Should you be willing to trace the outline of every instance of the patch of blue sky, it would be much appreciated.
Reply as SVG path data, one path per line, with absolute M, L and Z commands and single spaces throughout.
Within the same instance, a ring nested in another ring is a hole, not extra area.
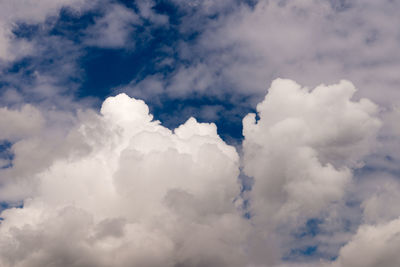
M 24 206 L 23 202 L 17 203 L 0 202 L 0 214 L 1 216 L 1 212 L 8 209 L 15 208 L 22 209 Z M 5 219 L 3 219 L 0 215 L 0 222 Z
M 81 14 L 68 8 L 62 9 L 58 17 L 49 18 L 43 25 L 18 24 L 14 31 L 16 37 L 25 39 L 54 37 L 61 38 L 62 42 L 47 43 L 46 53 L 38 58 L 29 57 L 16 62 L 5 71 L 14 74 L 25 80 L 24 86 L 34 79 L 36 71 L 54 76 L 54 70 L 60 69 L 66 60 L 75 61 L 77 71 L 69 73 L 57 73 L 55 84 L 60 88 L 68 88 L 61 94 L 70 94 L 79 100 L 89 97 L 98 99 L 98 105 L 107 97 L 116 93 L 114 89 L 131 83 L 140 81 L 152 75 L 161 75 L 167 82 L 179 67 L 191 64 L 190 59 L 180 59 L 176 50 L 180 41 L 191 42 L 196 40 L 201 30 L 201 26 L 191 27 L 184 32 L 180 31 L 180 24 L 184 22 L 183 18 L 196 10 L 181 9 L 174 1 L 156 1 L 152 9 L 158 14 L 167 15 L 169 19 L 168 27 L 153 25 L 145 19 L 130 32 L 128 42 L 135 43 L 133 47 L 125 46 L 114 48 L 98 47 L 86 44 L 84 39 L 88 28 L 94 24 L 96 19 L 104 15 L 105 10 L 101 7 L 95 8 L 88 12 Z M 228 143 L 239 143 L 242 139 L 242 119 L 249 111 L 254 111 L 254 107 L 246 104 L 246 99 L 234 99 L 229 96 L 218 97 L 203 95 L 190 95 L 178 99 L 173 96 L 160 93 L 158 97 L 163 101 L 153 102 L 151 97 L 144 99 L 157 119 L 161 121 L 171 130 L 192 116 L 203 122 L 216 122 L 219 133 Z M 136 1 L 122 1 L 111 1 L 121 4 L 138 13 Z M 23 91 L 29 95 L 25 98 L 31 102 L 39 101 L 40 96 L 35 97 L 31 91 Z M 202 25 L 203 21 L 216 18 L 204 16 L 199 18 L 198 25 Z M 59 46 L 65 40 L 70 43 L 60 50 L 64 53 L 57 52 Z M 212 88 L 211 91 L 230 91 L 223 88 Z M 165 59 L 169 59 L 170 64 L 159 64 Z M 251 5 L 252 1 L 237 1 L 243 3 Z M 213 87 L 220 87 L 225 85 L 213 85 Z M 18 90 L 18 85 L 12 85 Z M 10 85 L 3 82 L 3 86 Z M 210 116 L 214 112 L 216 116 Z
M 131 41 L 136 43 L 134 50 L 120 49 L 107 49 L 96 47 L 86 47 L 84 56 L 79 59 L 79 64 L 85 72 L 84 80 L 77 92 L 77 98 L 94 97 L 101 99 L 114 94 L 113 88 L 135 81 L 139 81 L 151 75 L 160 74 L 167 80 L 179 66 L 186 63 L 178 58 L 174 50 L 179 40 L 192 41 L 196 38 L 196 31 L 189 34 L 181 34 L 172 24 L 167 28 L 158 27 L 150 29 L 150 38 L 141 37 L 141 32 L 145 36 L 145 26 L 140 26 L 137 34 L 131 37 Z M 172 96 L 162 94 L 157 97 L 162 100 L 156 103 L 151 98 L 145 99 L 156 119 L 162 121 L 165 126 L 173 129 L 185 121 L 192 115 L 202 122 L 216 122 L 221 137 L 230 143 L 236 142 L 242 139 L 242 119 L 249 111 L 254 111 L 253 107 L 244 105 L 240 107 L 236 106 L 237 101 L 230 101 L 229 96 L 219 98 L 202 95 L 191 95 L 177 99 Z M 167 14 L 172 22 L 179 23 L 179 19 L 182 15 L 174 6 L 166 1 L 161 1 L 153 8 L 161 14 Z M 204 116 L 204 110 L 212 107 L 221 110 L 214 119 Z M 172 59 L 172 64 L 160 65 L 159 62 L 167 58 Z M 239 103 L 246 103 L 246 99 L 241 99 Z M 169 50 L 164 48 L 173 48 Z
M 237 100 L 230 102 L 228 94 L 224 98 L 210 97 L 205 96 L 199 97 L 193 97 L 182 99 L 171 99 L 167 97 L 162 98 L 162 105 L 155 105 L 150 102 L 148 102 L 152 111 L 156 118 L 163 122 L 163 124 L 169 128 L 173 129 L 186 121 L 189 117 L 193 116 L 200 122 L 214 122 L 217 126 L 218 134 L 226 141 L 231 144 L 235 144 L 235 141 L 239 141 L 243 139 L 242 130 L 242 120 L 245 114 L 251 112 L 255 112 L 253 108 L 245 105 L 241 106 L 235 104 Z M 214 109 L 211 113 L 207 112 L 203 112 L 207 109 Z M 246 99 L 244 98 L 240 101 L 246 103 Z
M 5 202 L 0 202 L 0 213 L 4 210 L 8 209 L 9 208 L 9 204 Z M 0 217 L 0 220 L 2 220 L 4 219 Z
M 4 169 L 12 167 L 12 162 L 14 158 L 14 153 L 11 151 L 12 143 L 6 140 L 2 140 L 1 142 L 0 140 L 0 169 Z
M 89 26 L 95 24 L 95 18 L 101 16 L 101 12 L 97 9 L 92 10 L 88 12 L 82 14 L 75 12 L 69 8 L 63 8 L 60 12 L 59 16 L 52 24 L 49 34 L 55 36 L 61 36 L 70 40 L 78 44 L 81 43 L 84 33 L 83 31 Z
M 327 236 L 331 235 L 333 233 L 327 233 L 323 228 L 324 220 L 319 218 L 312 218 L 307 220 L 305 224 L 292 234 L 293 240 L 291 248 L 282 258 L 284 261 L 300 263 L 298 262 L 306 262 L 311 260 L 322 259 L 333 260 L 337 257 L 339 248 L 338 246 L 337 251 L 325 251 L 324 249 L 320 249 L 325 246 L 321 242 L 318 237 L 322 235 Z
M 308 220 L 307 221 L 304 226 L 299 229 L 299 232 L 294 234 L 297 237 L 295 238 L 314 237 L 317 235 L 321 232 L 320 226 L 323 222 L 323 220 L 318 218 L 312 218 Z
M 375 174 L 375 175 L 379 175 L 381 173 L 386 173 L 391 175 L 394 177 L 399 177 L 400 179 L 400 167 L 397 163 L 397 161 L 393 156 L 389 155 L 382 156 L 380 155 L 373 155 L 368 158 L 365 165 L 360 168 L 355 169 L 354 171 L 354 175 L 356 179 L 363 179 L 364 176 Z
M 308 245 L 310 246 L 306 246 L 298 248 L 291 249 L 289 252 L 282 257 L 282 260 L 288 262 L 296 262 L 294 263 L 308 262 L 313 259 L 325 258 L 327 257 L 323 257 L 318 249 L 318 245 Z
M 121 85 L 127 84 L 133 80 L 141 80 L 150 75 L 157 73 L 167 74 L 175 70 L 170 66 L 157 67 L 160 59 L 173 56 L 168 54 L 162 49 L 166 46 L 171 46 L 176 39 L 176 31 L 153 30 L 151 36 L 151 40 L 140 40 L 140 38 L 132 38 L 132 42 L 136 42 L 135 50 L 115 49 L 107 49 L 95 47 L 89 47 L 85 48 L 85 55 L 80 60 L 80 65 L 85 71 L 85 79 L 80 88 L 77 95 L 78 97 L 95 96 L 103 99 L 113 93 L 112 89 Z
M 162 0 L 157 0 L 155 5 L 153 8 L 157 13 L 170 16 L 169 17 L 169 23 L 173 25 L 177 25 L 181 23 L 181 19 L 184 14 L 175 4 L 170 1 Z M 121 2 L 130 2 L 132 1 L 126 0 L 121 0 Z
M 15 37 L 17 38 L 21 38 L 29 40 L 31 40 L 36 37 L 37 32 L 40 30 L 40 26 L 36 24 L 21 23 L 17 23 L 19 24 L 15 25 L 12 32 Z
M 320 259 L 324 259 L 334 261 L 338 256 L 340 248 L 345 245 L 345 241 L 336 243 L 335 245 L 331 244 L 329 245 L 323 242 L 329 242 L 330 237 L 334 237 L 339 232 L 351 235 L 355 234 L 358 228 L 362 223 L 362 212 L 360 200 L 355 198 L 349 198 L 341 209 L 341 215 L 335 218 L 335 226 L 330 225 L 323 217 L 311 218 L 306 221 L 303 226 L 299 227 L 295 232 L 291 233 L 292 241 L 291 249 L 284 255 L 283 260 L 293 262 L 299 262 Z M 332 248 L 326 251 L 326 247 Z

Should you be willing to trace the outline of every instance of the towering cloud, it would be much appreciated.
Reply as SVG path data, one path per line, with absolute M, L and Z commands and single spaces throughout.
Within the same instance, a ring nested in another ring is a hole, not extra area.
M 345 200 L 346 189 L 351 183 L 353 169 L 362 166 L 362 159 L 370 150 L 381 122 L 376 117 L 378 107 L 365 98 L 357 101 L 351 99 L 356 90 L 350 82 L 345 81 L 329 86 L 321 85 L 312 90 L 305 88 L 290 80 L 277 79 L 273 82 L 264 101 L 257 106 L 258 118 L 253 114 L 248 114 L 243 121 L 243 156 L 244 174 L 254 178 L 254 184 L 248 195 L 251 215 L 256 231 L 265 236 L 268 241 L 273 240 L 275 246 L 280 247 L 283 254 L 289 254 L 294 247 L 292 242 L 286 241 L 294 238 L 291 234 L 308 220 L 312 218 L 327 218 L 334 204 Z
M 108 99 L 103 104 L 100 116 L 86 116 L 74 134 L 80 137 L 75 140 L 88 148 L 84 152 L 80 149 L 71 149 L 67 155 L 55 161 L 47 169 L 30 175 L 27 179 L 36 179 L 37 186 L 31 197 L 25 200 L 23 208 L 8 209 L 1 214 L 3 219 L 0 229 L 0 266 L 243 266 L 245 257 L 241 246 L 245 236 L 247 223 L 238 211 L 240 204 L 236 199 L 240 193 L 238 161 L 238 156 L 234 148 L 227 145 L 218 137 L 215 124 L 201 124 L 192 118 L 173 132 L 153 120 L 145 103 L 122 94 Z
M 245 266 L 249 264 L 276 265 L 288 248 L 283 245 L 279 229 L 293 230 L 343 198 L 346 185 L 351 181 L 352 169 L 359 167 L 364 156 L 368 154 L 380 124 L 376 117 L 377 107 L 367 99 L 351 100 L 356 88 L 349 82 L 344 81 L 332 86 L 321 85 L 314 89 L 303 88 L 293 81 L 279 79 L 273 82 L 264 101 L 257 106 L 258 120 L 255 114 L 248 114 L 243 121 L 243 158 L 244 174 L 254 178 L 254 184 L 250 191 L 242 192 L 239 180 L 239 157 L 234 147 L 225 144 L 218 135 L 215 124 L 199 123 L 193 118 L 172 131 L 164 127 L 149 114 L 149 107 L 143 102 L 123 94 L 105 99 L 99 115 L 89 111 L 80 113 L 75 125 L 66 136 L 64 145 L 54 141 L 46 146 L 45 124 L 39 111 L 28 105 L 20 111 L 3 110 L 10 121 L 22 129 L 23 120 L 30 120 L 25 131 L 37 131 L 33 134 L 20 135 L 21 140 L 14 144 L 15 165 L 1 171 L 3 181 L 9 181 L 2 186 L 2 192 L 30 190 L 7 199 L 15 201 L 18 195 L 23 198 L 23 207 L 3 210 L 0 228 L 0 266 Z M 338 263 L 351 260 L 346 252 L 357 246 L 366 231 L 360 230 L 351 243 L 342 249 Z M 23 164 L 31 153 L 30 147 L 36 147 L 38 155 L 46 159 L 33 165 Z M 45 157 L 50 145 L 59 147 L 52 160 Z M 373 207 L 372 202 L 365 201 L 365 209 L 371 214 Z M 383 226 L 367 230 L 379 233 L 390 226 Z M 246 205 L 251 216 L 245 218 Z M 244 206 L 242 195 L 250 202 Z

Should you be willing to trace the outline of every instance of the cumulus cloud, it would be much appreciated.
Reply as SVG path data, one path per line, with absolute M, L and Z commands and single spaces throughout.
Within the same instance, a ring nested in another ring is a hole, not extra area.
M 400 200 L 400 184 L 396 176 L 380 171 L 378 171 L 362 177 L 364 181 L 360 183 L 361 190 L 357 195 L 364 195 L 362 199 L 363 199 L 361 206 L 363 210 L 363 222 L 369 224 L 375 224 L 387 222 L 398 218 L 400 214 L 400 209 L 397 204 Z
M 344 246 L 340 251 L 339 258 L 332 266 L 343 267 L 352 266 L 356 267 L 360 266 L 367 267 L 390 266 L 398 266 L 400 263 L 400 258 L 398 254 L 400 243 L 399 232 L 400 234 L 400 219 L 395 219 L 395 220 L 385 223 L 374 225 L 362 225 L 356 234 L 349 243 Z
M 0 158 L 0 202 L 23 207 L 7 209 L 0 214 L 0 266 L 325 266 L 316 257 L 340 256 L 330 266 L 397 266 L 399 199 L 399 129 L 396 124 L 400 117 L 398 87 L 399 80 L 398 1 L 256 1 L 173 0 L 155 8 L 155 1 L 136 1 L 132 6 L 106 0 L 96 7 L 93 23 L 85 24 L 73 38 L 51 35 L 48 18 L 56 18 L 64 6 L 83 12 L 98 2 L 81 0 L 5 1 L 0 3 L 0 67 L 29 55 L 35 55 L 20 69 L 2 73 L 2 92 L 0 114 L 0 141 L 7 140 L 6 158 Z M 138 26 L 144 32 L 139 38 L 152 39 L 152 30 L 159 27 L 170 28 L 174 39 L 163 50 L 166 58 L 156 59 L 168 70 L 141 75 L 127 87 L 117 87 L 151 101 L 203 96 L 218 98 L 217 104 L 170 112 L 181 116 L 196 112 L 203 118 L 213 121 L 227 114 L 225 101 L 232 107 L 227 119 L 237 118 L 263 98 L 266 84 L 276 77 L 291 77 L 312 88 L 322 81 L 330 83 L 343 78 L 352 80 L 360 90 L 356 91 L 354 85 L 345 81 L 329 86 L 321 85 L 312 90 L 289 80 L 274 80 L 265 99 L 257 107 L 257 114 L 248 114 L 243 121 L 244 139 L 240 158 L 235 149 L 222 141 L 214 124 L 200 123 L 191 118 L 172 131 L 153 119 L 146 104 L 123 94 L 106 99 L 99 114 L 93 111 L 57 112 L 51 106 L 72 110 L 81 105 L 68 97 L 80 84 L 78 60 L 87 46 L 103 48 L 133 48 L 136 40 L 133 36 Z M 49 26 L 32 39 L 17 36 L 16 29 L 23 24 Z M 291 262 L 291 256 L 304 247 L 314 247 L 321 254 L 311 255 L 307 263 Z M 313 217 L 318 223 L 315 233 L 300 233 Z M 242 190 L 239 178 L 244 175 L 255 182 Z M 29 102 L 48 101 L 43 106 L 21 105 L 28 96 Z M 172 8 L 176 15 L 172 22 L 163 8 Z M 378 115 L 384 123 L 376 144 L 377 132 L 381 124 Z M 379 111 L 376 105 L 363 96 L 383 106 Z
M 243 143 L 244 159 L 244 173 L 255 178 L 255 184 L 250 194 L 255 216 L 268 220 L 277 222 L 286 221 L 291 217 L 297 220 L 303 216 L 308 217 L 315 216 L 331 202 L 338 201 L 343 197 L 345 188 L 352 176 L 351 169 L 358 166 L 362 158 L 368 153 L 380 124 L 376 117 L 377 107 L 367 99 L 362 99 L 358 102 L 350 100 L 356 90 L 350 82 L 343 81 L 338 84 L 330 86 L 321 85 L 312 90 L 304 88 L 290 80 L 274 80 L 264 101 L 256 107 L 260 119 L 256 121 L 256 114 L 248 114 L 243 121 L 243 134 L 245 138 Z
M 239 212 L 240 204 L 235 201 L 240 192 L 238 156 L 235 149 L 225 144 L 219 137 L 214 124 L 201 124 L 192 118 L 172 132 L 153 119 L 143 101 L 132 99 L 123 94 L 107 99 L 103 104 L 100 116 L 92 114 L 81 121 L 77 129 L 78 141 L 89 148 L 86 152 L 70 150 L 68 154 L 54 162 L 47 168 L 36 173 L 31 173 L 26 179 L 36 179 L 35 189 L 30 198 L 25 199 L 23 208 L 8 209 L 1 214 L 0 262 L 2 266 L 191 266 L 243 266 L 245 257 L 242 245 L 248 225 Z
M 399 200 L 399 185 L 398 177 L 390 174 L 386 171 L 379 170 L 375 171 L 371 171 L 368 175 L 364 175 L 357 185 L 357 189 L 353 194 L 363 200 L 361 204 L 362 212 L 362 221 L 354 235 L 350 237 L 348 241 L 339 251 L 337 260 L 331 263 L 322 266 L 335 266 L 339 267 L 356 266 L 366 266 L 370 267 L 381 266 L 398 266 L 400 258 L 396 253 L 400 244 L 398 236 L 400 231 L 399 222 L 399 209 L 397 204 Z
M 293 231 L 299 228 L 307 219 L 320 215 L 322 211 L 341 201 L 346 193 L 345 187 L 351 182 L 352 170 L 359 167 L 363 157 L 369 153 L 380 123 L 376 116 L 378 107 L 367 99 L 351 100 L 356 88 L 347 80 L 331 86 L 321 85 L 312 90 L 302 87 L 293 81 L 279 79 L 273 82 L 264 101 L 257 106 L 258 120 L 255 114 L 248 114 L 243 121 L 244 144 L 242 160 L 234 147 L 228 145 L 219 137 L 215 124 L 199 123 L 193 117 L 172 131 L 155 120 L 144 102 L 122 94 L 105 99 L 99 115 L 90 110 L 79 112 L 68 133 L 60 133 L 41 113 L 29 105 L 19 110 L 3 110 L 18 131 L 22 139 L 11 145 L 14 156 L 11 166 L 0 170 L 2 201 L 17 203 L 23 201 L 23 207 L 6 209 L 1 213 L 0 238 L 0 266 L 9 266 L 255 266 L 292 266 L 290 262 L 282 262 L 282 258 L 293 246 L 286 246 L 288 236 L 282 235 L 282 228 Z M 245 174 L 255 179 L 251 191 L 243 191 L 240 181 L 240 163 Z M 377 195 L 376 200 L 365 200 L 365 215 L 371 217 L 381 198 Z M 18 130 L 25 120 L 31 120 L 23 130 Z M 250 219 L 243 215 L 250 211 Z

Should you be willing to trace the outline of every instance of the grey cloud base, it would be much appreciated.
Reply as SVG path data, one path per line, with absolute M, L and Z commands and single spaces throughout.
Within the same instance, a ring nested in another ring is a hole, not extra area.
M 292 81 L 279 79 L 274 81 L 264 101 L 257 106 L 259 120 L 255 122 L 255 114 L 249 114 L 243 119 L 244 136 L 243 155 L 239 156 L 235 148 L 226 144 L 218 135 L 215 124 L 199 123 L 193 118 L 172 131 L 164 127 L 150 115 L 146 103 L 123 94 L 105 99 L 100 114 L 89 111 L 81 112 L 70 131 L 65 135 L 64 146 L 59 145 L 60 135 L 39 111 L 29 106 L 19 110 L 0 110 L 4 116 L 0 123 L 9 125 L 14 120 L 15 131 L 23 130 L 14 144 L 15 164 L 10 168 L 0 170 L 1 189 L 3 201 L 24 201 L 23 207 L 3 210 L 0 228 L 0 267 L 65 266 L 304 266 L 293 262 L 281 260 L 290 248 L 290 234 L 313 217 L 334 218 L 334 209 L 346 199 L 346 187 L 353 183 L 353 170 L 360 167 L 364 158 L 372 151 L 380 125 L 377 106 L 367 99 L 351 100 L 356 90 L 351 83 L 344 81 L 332 86 L 321 85 L 312 90 L 304 88 Z M 392 267 L 399 259 L 390 247 L 397 244 L 398 222 L 394 221 L 376 226 L 361 226 L 359 231 L 345 240 L 350 242 L 341 249 L 338 260 L 332 263 L 310 262 L 312 266 L 330 265 L 345 266 L 378 266 L 383 257 Z M 58 149 L 53 158 L 39 162 L 33 166 L 24 162 L 35 147 L 39 156 Z M 245 174 L 254 178 L 254 185 L 250 191 L 242 191 L 240 180 L 240 166 Z M 373 250 L 375 254 L 362 259 L 354 256 L 358 250 Z M 372 222 L 371 201 L 365 201 Z M 370 245 L 362 240 L 378 240 Z M 332 236 L 336 234 L 333 225 L 330 229 Z M 250 211 L 250 219 L 243 215 Z M 24 126 L 23 120 L 31 122 Z

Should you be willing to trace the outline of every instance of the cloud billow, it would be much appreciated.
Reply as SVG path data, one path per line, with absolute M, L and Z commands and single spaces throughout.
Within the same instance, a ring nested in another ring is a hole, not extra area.
M 29 181 L 34 185 L 22 198 L 24 205 L 18 208 L 10 208 L 3 211 L 0 229 L 0 266 L 232 266 L 273 266 L 281 264 L 280 257 L 288 248 L 278 230 L 283 224 L 289 232 L 296 229 L 308 218 L 318 216 L 346 194 L 345 187 L 352 179 L 352 169 L 356 168 L 373 145 L 380 122 L 376 117 L 377 107 L 367 99 L 353 101 L 354 86 L 346 81 L 330 86 L 322 85 L 312 90 L 304 88 L 292 81 L 279 79 L 273 82 L 266 98 L 257 108 L 259 120 L 255 122 L 255 114 L 249 114 L 244 120 L 243 156 L 241 160 L 235 148 L 226 144 L 218 135 L 215 124 L 198 123 L 193 117 L 172 131 L 164 127 L 149 114 L 149 108 L 144 102 L 122 94 L 105 99 L 99 115 L 89 110 L 81 113 L 67 136 L 68 148 L 40 168 L 15 164 L 11 169 L 25 168 L 16 181 L 10 178 L 3 191 L 9 190 Z M 22 158 L 30 152 L 20 140 L 47 138 L 40 131 L 31 136 L 20 135 L 19 150 L 15 150 L 15 158 Z M 240 161 L 243 161 L 245 174 L 254 178 L 254 184 L 249 192 L 243 193 L 240 182 Z M 6 116 L 23 120 L 25 110 L 5 112 Z M 41 120 L 31 120 L 30 116 L 24 117 L 42 128 L 50 126 Z M 339 258 L 346 257 L 348 248 L 344 247 Z M 250 219 L 243 215 L 247 211 L 251 211 Z M 249 200 L 249 205 L 243 205 L 245 200 Z M 348 245 L 357 245 L 356 240 Z
M 173 132 L 153 120 L 144 102 L 130 98 L 124 94 L 107 99 L 102 105 L 101 115 L 81 122 L 76 130 L 89 149 L 82 155 L 72 150 L 63 158 L 55 161 L 46 169 L 38 173 L 30 173 L 25 179 L 36 179 L 38 184 L 31 197 L 25 199 L 23 208 L 8 209 L 2 213 L 0 266 L 176 266 L 239 266 L 245 258 L 240 246 L 248 223 L 242 218 L 235 200 L 240 191 L 238 176 L 238 156 L 234 148 L 227 145 L 217 136 L 215 124 L 199 124 L 195 119 L 190 119 Z
M 137 0 L 133 1 L 107 0 L 5 0 L 0 3 L 0 266 L 157 266 L 189 267 L 193 266 L 298 267 L 322 266 L 351 267 L 398 266 L 400 198 L 399 85 L 399 1 L 335 1 L 295 0 L 291 1 L 243 0 Z
M 377 113 L 377 107 L 367 99 L 361 99 L 358 103 L 350 100 L 356 89 L 350 82 L 343 81 L 338 84 L 329 86 L 321 85 L 311 91 L 289 80 L 274 80 L 264 101 L 256 106 L 260 119 L 255 122 L 255 114 L 249 114 L 244 119 L 244 138 L 243 147 L 244 173 L 255 178 L 255 184 L 250 196 L 254 199 L 255 216 L 264 216 L 278 222 L 288 220 L 292 215 L 297 221 L 299 216 L 313 217 L 330 202 L 340 200 L 343 196 L 345 187 L 352 177 L 351 168 L 357 167 L 362 159 L 369 151 L 375 141 L 376 133 L 380 126 L 380 121 L 374 117 Z

